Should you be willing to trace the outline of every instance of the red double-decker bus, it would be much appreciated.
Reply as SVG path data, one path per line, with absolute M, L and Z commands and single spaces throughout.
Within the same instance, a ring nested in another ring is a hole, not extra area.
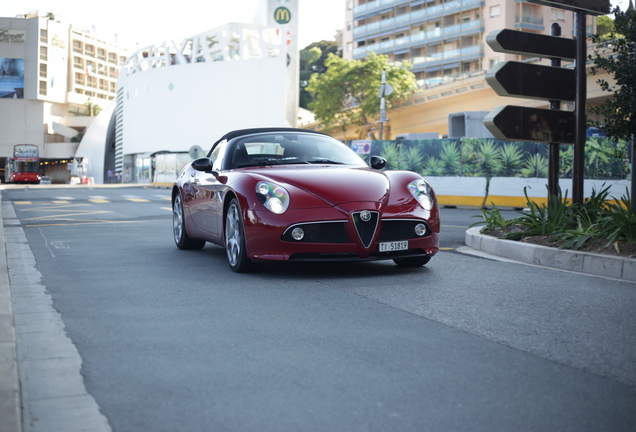
M 25 144 L 14 145 L 13 156 L 6 159 L 5 168 L 5 183 L 24 183 L 39 184 L 41 179 L 39 172 L 39 151 L 37 145 Z

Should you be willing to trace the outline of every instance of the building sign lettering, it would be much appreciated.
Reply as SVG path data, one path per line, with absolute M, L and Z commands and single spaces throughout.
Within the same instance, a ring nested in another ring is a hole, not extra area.
M 4 29 L 0 29 L 0 43 L 4 42 L 5 43 L 25 43 L 26 36 L 26 32 L 18 31 L 13 31 Z

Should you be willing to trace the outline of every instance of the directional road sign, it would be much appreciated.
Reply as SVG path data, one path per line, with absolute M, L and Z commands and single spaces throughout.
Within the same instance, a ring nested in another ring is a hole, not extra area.
M 543 100 L 557 100 L 574 101 L 576 96 L 575 79 L 575 70 L 562 68 L 510 61 L 506 61 L 498 64 L 486 74 L 486 82 L 493 88 L 498 95 Z
M 591 15 L 604 15 L 610 13 L 610 0 L 528 0 L 529 2 L 551 7 L 573 11 L 581 11 Z
M 571 61 L 575 59 L 576 44 L 574 39 L 560 37 L 507 29 L 501 29 L 491 32 L 487 37 L 487 43 L 494 51 L 498 52 L 528 56 L 534 56 L 548 58 L 559 58 Z
M 484 118 L 484 124 L 496 139 L 515 141 L 568 144 L 574 144 L 575 117 L 573 112 L 524 107 L 514 106 L 499 106 Z

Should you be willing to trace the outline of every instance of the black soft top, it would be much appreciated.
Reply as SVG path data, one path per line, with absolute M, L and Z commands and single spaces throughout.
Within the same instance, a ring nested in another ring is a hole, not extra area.
M 272 127 L 265 128 L 255 128 L 236 130 L 226 133 L 219 141 L 224 139 L 229 140 L 240 136 L 259 133 L 282 132 L 305 133 L 311 133 L 325 135 L 329 136 L 322 132 L 317 131 L 294 128 Z

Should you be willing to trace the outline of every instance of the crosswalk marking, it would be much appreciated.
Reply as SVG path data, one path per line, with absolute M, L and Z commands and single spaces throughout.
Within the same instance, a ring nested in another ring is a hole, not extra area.
M 127 201 L 134 202 L 142 203 L 143 202 L 150 202 L 150 200 L 139 198 L 126 198 Z
M 98 204 L 106 203 L 110 203 L 110 201 L 105 199 L 99 198 L 94 198 L 87 200 L 90 202 Z
M 33 203 L 30 201 L 15 201 L 14 204 L 19 205 L 30 205 Z

